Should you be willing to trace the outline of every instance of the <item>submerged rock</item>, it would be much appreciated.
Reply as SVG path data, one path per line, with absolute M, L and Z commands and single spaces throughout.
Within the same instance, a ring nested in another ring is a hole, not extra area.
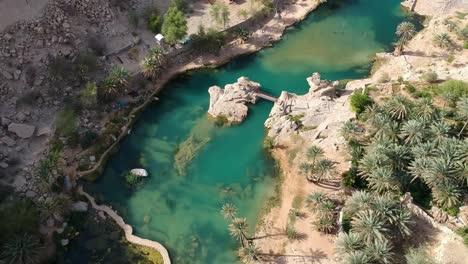
M 208 89 L 210 96 L 210 103 L 208 113 L 215 118 L 225 118 L 227 123 L 232 124 L 241 123 L 246 118 L 248 110 L 247 104 L 250 103 L 255 104 L 257 101 L 256 93 L 260 90 L 260 84 L 252 81 L 245 77 L 240 77 L 236 83 L 226 85 L 224 89 L 218 86 L 213 86 Z

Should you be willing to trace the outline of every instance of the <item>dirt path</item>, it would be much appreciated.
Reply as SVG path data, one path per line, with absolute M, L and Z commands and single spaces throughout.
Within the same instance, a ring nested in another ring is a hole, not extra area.
M 50 0 L 0 0 L 0 32 L 4 30 L 8 26 L 22 20 L 27 20 L 32 19 L 40 14 L 41 14 L 42 10 Z

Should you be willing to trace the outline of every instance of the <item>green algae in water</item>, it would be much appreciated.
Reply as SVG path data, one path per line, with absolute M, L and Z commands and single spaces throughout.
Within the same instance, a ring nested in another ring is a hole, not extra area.
M 258 216 L 267 201 L 274 203 L 275 199 L 268 199 L 274 194 L 276 173 L 273 161 L 266 157 L 262 146 L 265 133 L 263 125 L 272 107 L 272 103 L 263 100 L 250 107 L 247 119 L 241 125 L 229 127 L 213 127 L 201 137 L 211 139 L 191 155 L 191 160 L 184 165 L 185 176 L 181 177 L 173 162 L 180 145 L 187 141 L 201 120 L 205 120 L 209 102 L 208 87 L 215 85 L 223 86 L 234 82 L 242 75 L 262 84 L 262 89 L 276 96 L 283 90 L 301 94 L 308 91 L 306 79 L 316 70 L 324 77 L 331 80 L 361 78 L 368 74 L 368 69 L 364 72 L 373 54 L 389 48 L 394 39 L 395 28 L 404 18 L 399 6 L 400 0 L 346 0 L 336 1 L 330 0 L 295 29 L 287 33 L 284 40 L 273 47 L 253 55 L 241 57 L 214 71 L 199 71 L 191 73 L 190 78 L 182 77 L 170 83 L 160 95 L 161 100 L 151 106 L 143 113 L 130 134 L 121 144 L 120 151 L 111 158 L 103 175 L 98 181 L 89 185 L 87 189 L 95 193 L 103 194 L 106 203 L 119 206 L 119 212 L 139 236 L 159 241 L 167 247 L 175 264 L 231 264 L 238 263 L 236 252 L 237 243 L 228 235 L 227 223 L 219 213 L 222 204 L 228 202 L 239 206 L 239 215 L 248 218 L 252 232 Z M 133 193 L 126 189 L 119 177 L 120 173 L 141 166 L 140 157 L 144 157 L 145 168 L 150 175 L 143 187 Z M 146 216 L 152 217 L 150 222 L 145 221 Z M 332 32 L 342 32 L 341 36 Z

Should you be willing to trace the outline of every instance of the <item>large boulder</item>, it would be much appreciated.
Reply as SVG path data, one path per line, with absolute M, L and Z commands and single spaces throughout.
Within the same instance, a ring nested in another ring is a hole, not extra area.
M 236 83 L 226 85 L 224 89 L 218 86 L 209 87 L 208 91 L 210 95 L 210 103 L 208 112 L 213 118 L 224 117 L 228 123 L 233 124 L 241 123 L 246 118 L 248 110 L 247 104 L 250 103 L 255 104 L 257 100 L 256 94 L 260 88 L 260 84 L 251 81 L 245 77 L 240 77 Z
M 15 123 L 11 123 L 8 127 L 8 131 L 15 133 L 18 137 L 23 138 L 29 138 L 33 135 L 35 130 L 35 126 L 24 124 Z

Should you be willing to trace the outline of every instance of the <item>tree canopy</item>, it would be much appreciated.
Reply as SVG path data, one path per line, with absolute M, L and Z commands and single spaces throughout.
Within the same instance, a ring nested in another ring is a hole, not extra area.
M 184 13 L 175 6 L 171 6 L 168 10 L 164 17 L 162 28 L 162 32 L 165 38 L 168 43 L 174 43 L 179 40 L 186 36 L 187 32 L 187 22 Z

